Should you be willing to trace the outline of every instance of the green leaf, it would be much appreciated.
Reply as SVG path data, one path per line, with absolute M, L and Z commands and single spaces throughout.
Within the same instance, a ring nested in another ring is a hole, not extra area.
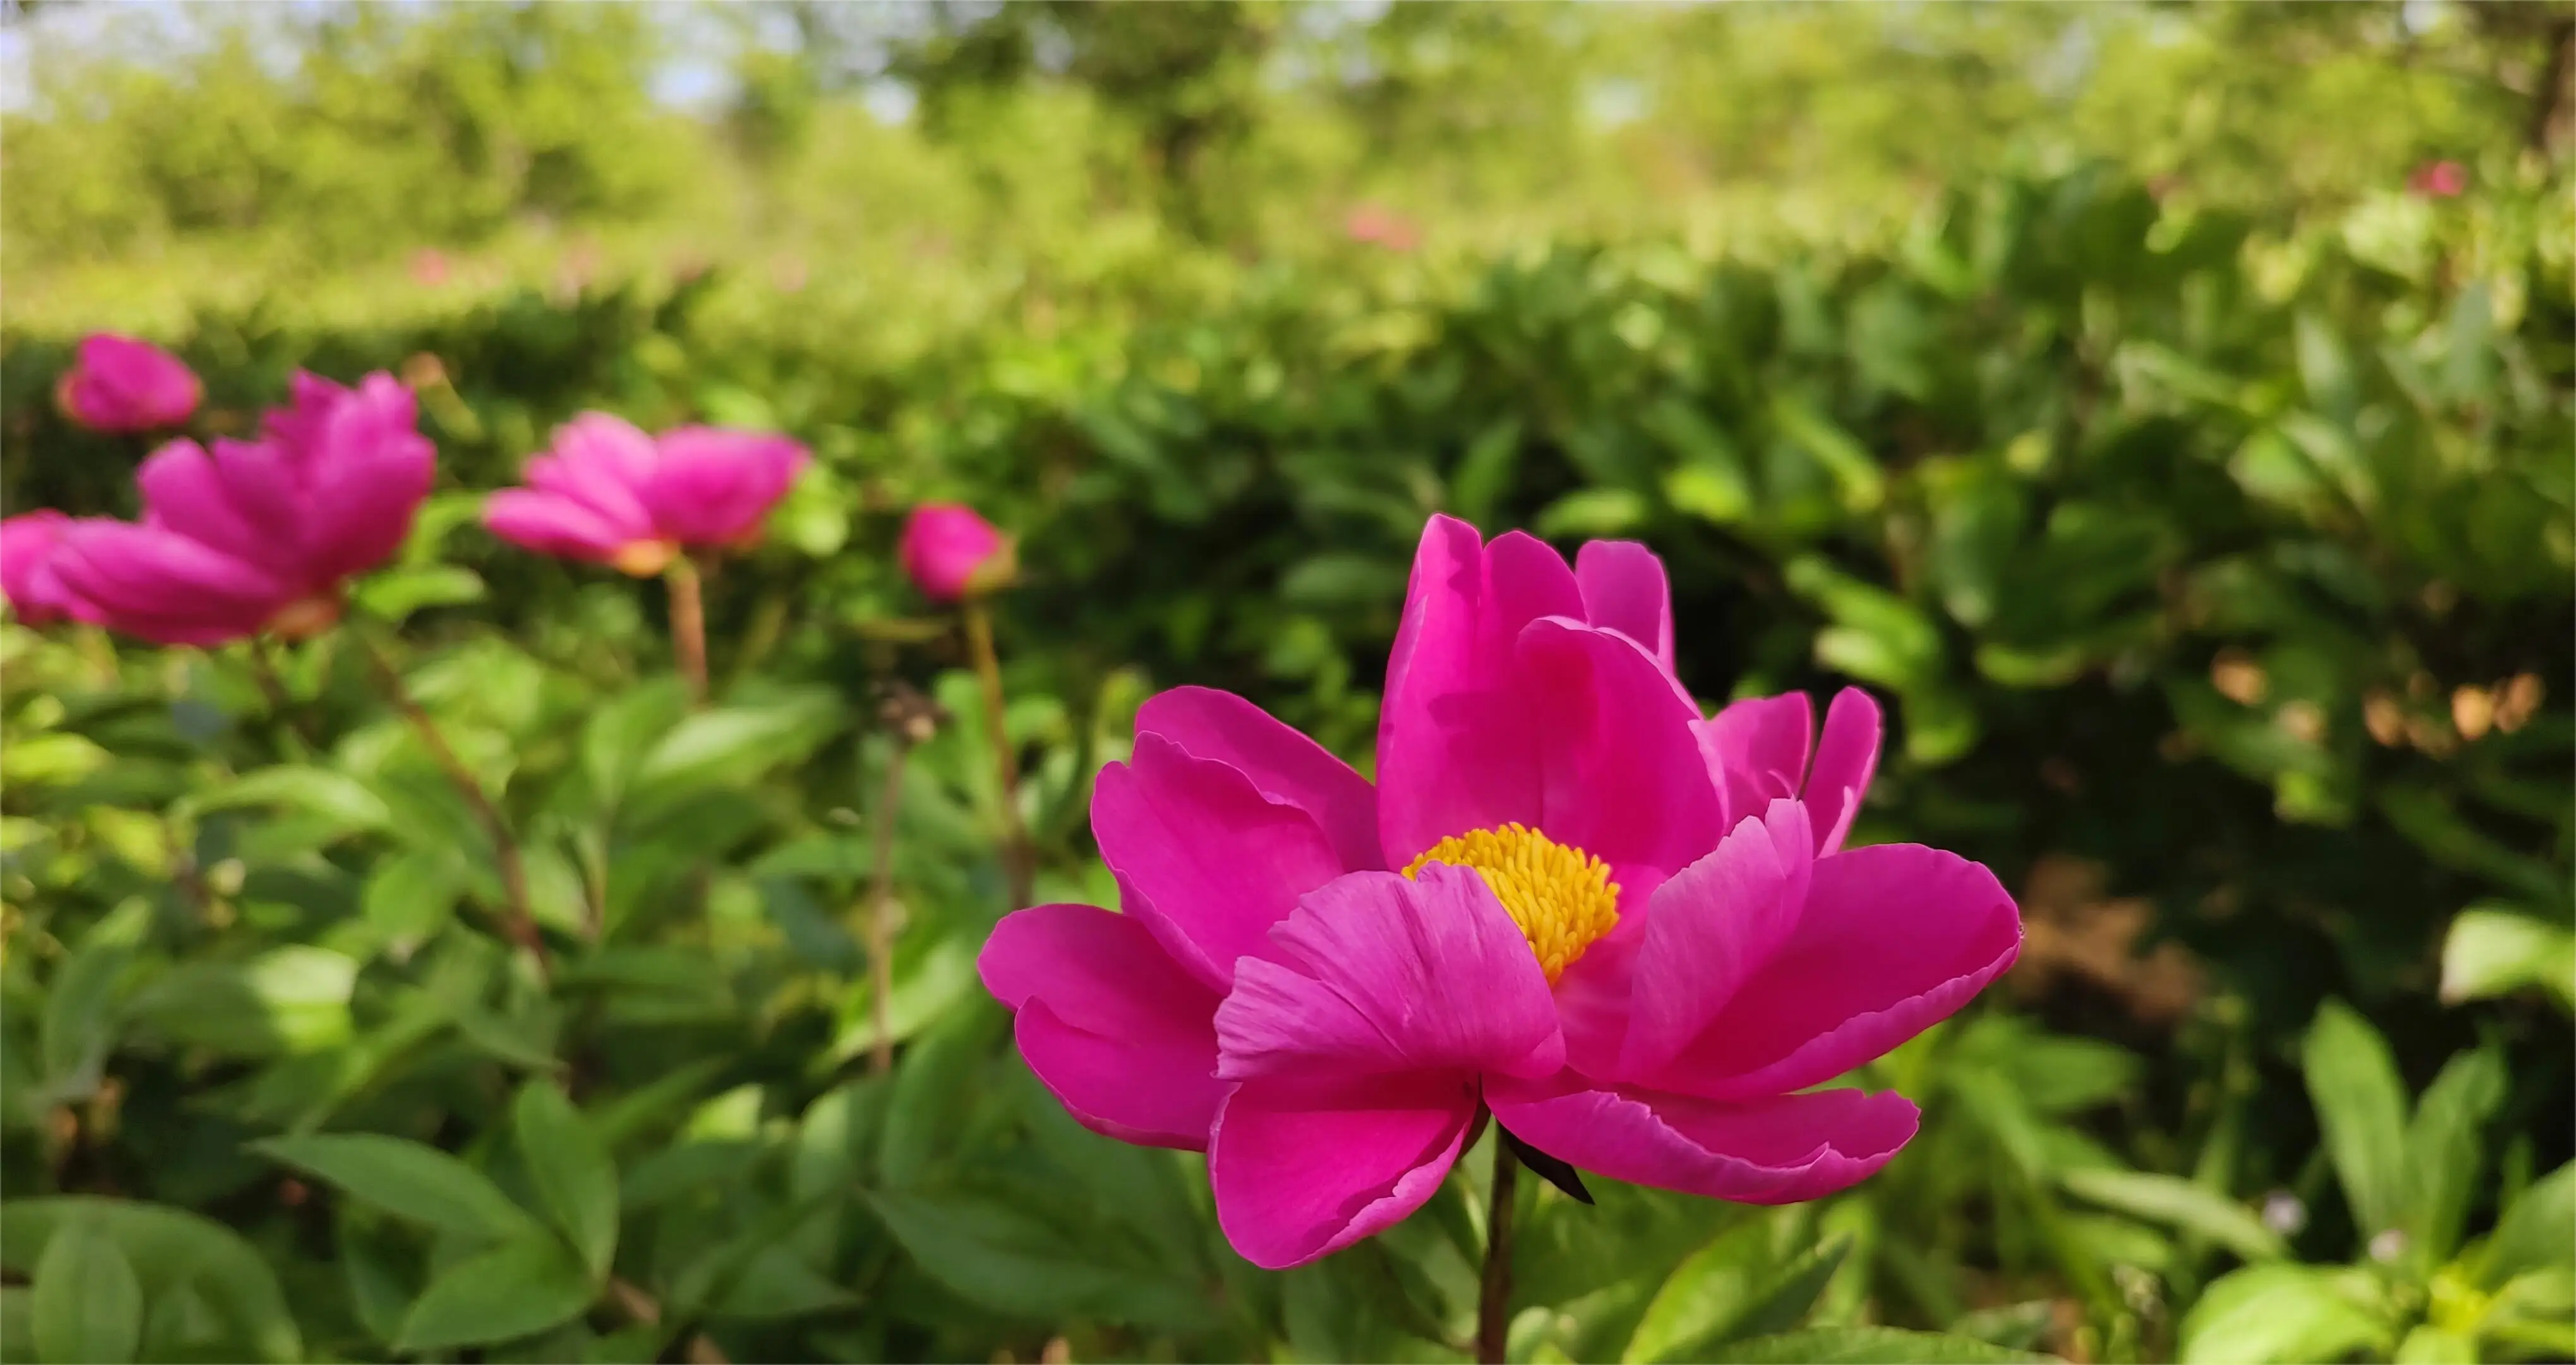
M 1646 499 L 1634 491 L 1620 488 L 1592 488 L 1569 493 L 1553 502 L 1534 518 L 1532 529 L 1545 538 L 1590 537 L 1612 537 L 1630 533 L 1645 522 L 1650 511 Z
M 2356 1225 L 2364 1239 L 2400 1224 L 2405 1200 L 2405 1139 L 2408 1099 L 2384 1038 L 2359 1015 L 2339 1001 L 2330 999 L 2318 1012 L 2302 1050 L 2306 1084 L 2320 1122 L 2324 1146 L 2346 1194 Z
M 32 1289 L 25 1285 L 0 1285 L 0 1361 L 32 1361 L 39 1359 L 32 1328 Z
M 2247 1262 L 2275 1260 L 2288 1254 L 2284 1241 L 2252 1212 L 2220 1194 L 2186 1180 L 2162 1174 L 2102 1169 L 2082 1169 L 2065 1172 L 2059 1179 L 2068 1192 L 2092 1203 L 2202 1237 L 2226 1247 Z
M 334 1185 L 352 1197 L 409 1220 L 487 1240 L 522 1238 L 537 1230 L 534 1220 L 486 1177 L 451 1154 L 417 1142 L 375 1134 L 314 1134 L 273 1138 L 252 1145 L 253 1149 Z
M 212 1333 L 180 1333 L 203 1357 L 287 1361 L 302 1358 L 301 1335 L 266 1260 L 236 1232 L 199 1215 L 167 1206 L 87 1196 L 70 1196 L 12 1201 L 0 1207 L 0 1265 L 20 1275 L 32 1275 L 44 1250 L 61 1229 L 85 1222 L 112 1238 L 136 1274 L 147 1299 L 161 1301 L 188 1291 L 206 1303 L 214 1320 Z
M 1655 1361 L 1703 1358 L 1714 1345 L 1733 1338 L 1780 1332 L 1792 1326 L 1807 1312 L 1851 1248 L 1849 1237 L 1838 1237 L 1823 1245 L 1806 1247 L 1782 1263 L 1779 1225 L 1769 1218 L 1754 1218 L 1736 1225 L 1677 1265 L 1648 1304 L 1621 1357 L 1629 1365 Z
M 1821 1328 L 1753 1338 L 1724 1345 L 1703 1359 L 1740 1365 L 1886 1365 L 1890 1362 L 1911 1362 L 1915 1365 L 1984 1365 L 1989 1362 L 2049 1361 L 2055 1357 L 2011 1350 L 1969 1337 L 1871 1326 Z
M 2531 1184 L 2503 1211 L 2478 1260 L 2478 1283 L 2491 1290 L 2530 1270 L 2576 1265 L 2576 1161 L 2562 1165 Z
M 2403 1224 L 2411 1242 L 2434 1264 L 2445 1262 L 2456 1248 L 2482 1166 L 2484 1128 L 2506 1097 L 2507 1079 L 2503 1059 L 2494 1049 L 2484 1047 L 2453 1057 L 2424 1093 L 2405 1138 L 2406 1195 Z
M 811 690 L 792 694 L 762 705 L 715 708 L 688 715 L 656 742 L 635 773 L 628 799 L 650 805 L 668 802 L 698 790 L 749 784 L 777 765 L 804 755 L 841 728 L 846 719 L 839 700 L 827 691 Z
M 1847 1235 L 1834 1237 L 1796 1257 L 1766 1279 L 1748 1300 L 1743 1312 L 1725 1327 L 1723 1335 L 1728 1338 L 1765 1336 L 1790 1330 L 1805 1318 L 1852 1249 L 1852 1239 Z
M 2040 1339 L 2054 1319 L 2056 1300 L 2041 1299 L 1970 1312 L 1954 1320 L 1948 1329 L 1951 1334 L 1967 1336 L 2010 1349 L 2029 1349 Z
M 971 1301 L 1021 1320 L 1044 1321 L 1066 1316 L 1095 1316 L 1113 1321 L 1187 1328 L 1204 1327 L 1212 1314 L 1201 1287 L 1185 1279 L 1163 1277 L 1143 1268 L 1120 1265 L 1080 1239 L 1062 1234 L 1021 1207 L 973 1196 L 908 1194 L 882 1190 L 869 1196 L 870 1204 L 892 1234 L 927 1274 Z
M 2427 1324 L 2414 1328 L 2400 1344 L 2392 1359 L 2395 1365 L 2478 1365 L 2479 1357 L 2475 1342 L 2466 1336 Z
M 352 1034 L 349 1005 L 359 965 L 344 954 L 317 947 L 288 944 L 241 963 L 191 962 L 166 973 L 136 995 L 126 1008 L 133 1023 L 172 1041 L 242 1058 L 319 1051 L 346 1043 Z
M 2442 954 L 2441 997 L 2448 1004 L 2503 995 L 2529 987 L 2540 987 L 2564 1010 L 2576 1010 L 2576 932 L 2565 925 L 2494 904 L 2464 909 L 2451 923 Z
M 395 1349 L 407 1353 L 424 1353 L 510 1340 L 547 1330 L 583 1312 L 593 1296 L 590 1280 L 568 1249 L 550 1234 L 540 1231 L 508 1241 L 449 1267 L 430 1282 L 408 1313 Z
M 84 941 L 53 974 L 47 985 L 39 1038 L 46 1095 L 55 1101 L 84 1099 L 97 1089 L 108 1056 L 115 1045 L 119 1020 L 118 997 L 134 959 L 132 948 L 120 942 Z
M 321 818 L 349 832 L 389 829 L 394 815 L 385 800 L 356 779 L 334 770 L 305 766 L 281 765 L 256 770 L 227 785 L 194 795 L 181 804 L 187 813 L 196 814 L 248 806 L 274 806 Z
M 523 1085 L 515 1103 L 516 1137 L 532 1183 L 551 1218 L 579 1252 L 594 1282 L 603 1281 L 612 1266 L 619 1233 L 619 1189 L 616 1167 L 586 1119 L 550 1080 L 536 1077 Z
M 2376 1287 L 2367 1274 L 2286 1263 L 2275 1263 L 2238 1269 L 2210 1285 L 2186 1316 L 2180 1330 L 2178 1361 L 2185 1365 L 2207 1362 L 2234 1365 L 2335 1360 L 2363 1346 L 2386 1341 L 2387 1325 L 2364 1305 Z
M 143 1296 L 135 1271 L 109 1235 L 94 1222 L 81 1219 L 57 1230 L 34 1271 L 31 1310 L 34 1341 L 40 1360 L 61 1365 L 118 1365 L 135 1360 L 143 1321 Z
M 424 607 L 466 604 L 482 600 L 487 593 L 482 579 L 471 570 L 450 563 L 387 569 L 361 579 L 351 595 L 364 614 L 396 625 Z

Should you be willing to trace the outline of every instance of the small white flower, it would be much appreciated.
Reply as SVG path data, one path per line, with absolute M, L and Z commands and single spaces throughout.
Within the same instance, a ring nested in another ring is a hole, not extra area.
M 2275 1190 L 2264 1198 L 2259 1217 L 2266 1227 L 2283 1236 L 2294 1236 L 2306 1225 L 2307 1213 L 2304 1204 L 2297 1196 L 2285 1190 Z
M 2383 1231 L 2373 1237 L 2368 1244 L 2369 1255 L 2375 1260 L 2384 1263 L 2394 1262 L 2406 1250 L 2407 1240 L 2402 1231 L 2392 1228 Z

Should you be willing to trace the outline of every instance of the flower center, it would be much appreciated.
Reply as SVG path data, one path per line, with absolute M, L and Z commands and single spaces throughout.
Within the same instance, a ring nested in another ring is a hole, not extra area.
M 660 575 L 678 551 L 677 542 L 665 539 L 647 539 L 628 542 L 619 548 L 609 561 L 612 567 L 631 576 L 645 578 Z
M 341 604 L 336 595 L 319 595 L 300 598 L 288 603 L 273 614 L 264 625 L 265 631 L 291 643 L 311 638 L 331 628 L 341 616 Z
M 1551 984 L 1617 923 L 1618 886 L 1610 880 L 1610 865 L 1577 847 L 1561 845 L 1516 822 L 1445 838 L 1404 867 L 1404 876 L 1415 877 L 1425 865 L 1436 862 L 1476 870 L 1525 935 Z

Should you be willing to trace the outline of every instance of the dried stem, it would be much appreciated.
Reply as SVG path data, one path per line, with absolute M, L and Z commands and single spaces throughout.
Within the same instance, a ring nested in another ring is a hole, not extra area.
M 693 704 L 704 703 L 709 688 L 701 578 L 696 564 L 684 553 L 673 556 L 665 571 L 670 632 L 677 667 L 687 682 Z
M 1476 1359 L 1483 1365 L 1498 1365 L 1505 1360 L 1510 1319 L 1511 1271 L 1511 1240 L 1518 1161 L 1509 1143 L 1496 1134 L 1488 1218 L 1488 1237 L 1481 1277 L 1477 1322 Z
M 970 595 L 964 602 L 963 613 L 974 668 L 981 685 L 985 727 L 995 757 L 1000 804 L 1004 826 L 1002 851 L 1011 911 L 1025 908 L 1032 902 L 1033 850 L 1018 808 L 1016 755 L 1007 736 L 1005 699 L 989 613 L 982 598 Z
M 374 638 L 360 633 L 362 649 L 379 684 L 388 699 L 408 721 L 449 780 L 483 824 L 492 843 L 508 904 L 501 924 L 508 938 L 532 954 L 541 973 L 552 975 L 549 955 L 530 909 L 525 874 L 518 846 L 505 820 L 446 741 L 425 709 L 414 699 Z
M 892 954 L 893 926 L 893 865 L 895 820 L 910 737 L 902 726 L 890 727 L 891 745 L 884 785 L 874 816 L 872 877 L 867 914 L 867 931 L 874 1038 L 871 1051 L 871 1069 L 880 1074 L 891 1070 L 893 1059 L 890 1001 L 893 984 Z

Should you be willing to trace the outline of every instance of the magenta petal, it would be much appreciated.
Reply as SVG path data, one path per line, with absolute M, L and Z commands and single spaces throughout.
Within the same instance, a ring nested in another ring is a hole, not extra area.
M 5 599 L 24 624 L 41 625 L 75 613 L 76 602 L 60 583 L 52 563 L 64 530 L 73 520 L 55 509 L 41 509 L 0 520 L 0 599 Z
M 1311 739 L 1236 694 L 1203 687 L 1179 687 L 1150 697 L 1137 712 L 1136 731 L 1160 735 L 1198 758 L 1227 763 L 1245 774 L 1265 797 L 1304 810 L 1331 839 L 1344 871 L 1381 870 L 1387 866 L 1378 844 L 1376 792 L 1366 779 Z
M 1519 640 L 1520 675 L 1513 700 L 1517 725 L 1538 732 L 1545 794 L 1540 829 L 1561 844 L 1576 845 L 1614 865 L 1639 864 L 1667 875 L 1710 851 L 1724 832 L 1718 795 L 1694 736 L 1698 707 L 1642 647 L 1629 638 L 1556 616 L 1530 623 Z
M 1724 1104 L 1632 1088 L 1596 1089 L 1570 1072 L 1553 1081 L 1489 1085 L 1487 1095 L 1497 1123 L 1542 1152 L 1610 1178 L 1740 1203 L 1780 1204 L 1814 1199 L 1841 1190 L 1878 1171 L 1916 1132 L 1920 1111 L 1900 1094 L 1846 1089 L 1787 1095 L 1741 1104 Z
M 1547 980 L 1523 934 L 1478 873 L 1435 863 L 1413 880 L 1391 872 L 1352 872 L 1308 893 L 1289 917 L 1271 932 L 1271 952 L 1239 962 L 1233 989 L 1216 1013 L 1221 1077 L 1239 1081 L 1263 1076 L 1452 1071 L 1544 1076 L 1563 1066 L 1563 1047 Z
M 1303 809 L 1266 799 L 1243 772 L 1224 762 L 1196 758 L 1160 735 L 1139 734 L 1130 763 L 1108 765 L 1097 777 L 1092 811 L 1094 833 L 1104 858 L 1128 894 L 1127 908 L 1154 930 L 1169 952 L 1211 986 L 1221 989 L 1232 982 L 1237 958 L 1267 949 L 1269 930 L 1295 908 L 1298 897 L 1342 873 L 1332 842 Z
M 161 644 L 208 645 L 251 636 L 292 597 L 292 589 L 257 566 L 163 529 L 114 521 L 81 520 L 66 527 L 55 555 L 47 561 L 66 592 L 97 614 L 77 613 L 129 634 Z
M 146 521 L 230 556 L 257 564 L 288 577 L 294 576 L 303 521 L 296 486 L 297 475 L 278 451 L 265 444 L 218 440 L 214 454 L 183 438 L 161 445 L 146 458 L 136 475 Z
M 788 438 L 772 434 L 707 427 L 684 427 L 664 433 L 658 440 L 659 463 L 642 492 L 643 501 L 663 536 L 691 545 L 720 545 L 739 541 L 754 533 L 808 460 L 803 446 Z
M 1793 933 L 1809 890 L 1813 838 L 1806 809 L 1799 801 L 1776 799 L 1761 817 L 1747 816 L 1714 852 L 1675 874 L 1655 895 L 1631 978 L 1631 1008 L 1619 1075 L 1650 1079 L 1686 1049 Z
M 1772 799 L 1798 796 L 1805 776 L 1814 735 L 1812 703 L 1803 692 L 1733 702 L 1700 726 L 1700 739 L 1724 794 L 1726 818 L 1736 820 L 1759 813 Z
M 1389 866 L 1401 866 L 1446 836 L 1515 821 L 1535 826 L 1542 811 L 1538 753 L 1526 716 L 1513 716 L 1502 688 L 1508 658 L 1479 647 L 1486 594 L 1486 552 L 1472 526 L 1438 515 L 1427 524 L 1414 564 L 1404 615 L 1393 647 L 1382 707 L 1377 758 L 1381 844 Z
M 1814 763 L 1803 787 L 1804 798 L 1814 813 L 1819 857 L 1839 851 L 1872 779 L 1881 744 L 1882 724 L 1880 710 L 1874 699 L 1858 688 L 1846 688 L 1836 695 L 1829 708 Z
M 1479 1103 L 1473 1079 L 1453 1075 L 1436 1077 L 1376 1077 L 1320 1086 L 1261 1080 L 1236 1087 L 1221 1108 L 1209 1149 L 1210 1178 L 1220 1225 L 1237 1252 L 1259 1267 L 1277 1270 L 1304 1264 L 1395 1224 L 1434 1195 L 1463 1146 Z
M 1017 911 L 999 922 L 978 959 L 979 972 L 989 991 L 1017 1012 L 1016 1037 L 1026 1063 L 1077 1119 L 1097 1132 L 1134 1143 L 1203 1151 L 1225 1086 L 1216 1079 L 1215 992 L 1183 970 L 1137 921 L 1092 906 L 1053 904 Z
M 306 572 L 314 581 L 331 581 L 371 570 L 391 558 L 408 538 L 418 507 L 429 492 L 434 478 L 434 450 L 428 439 L 410 430 L 382 432 L 369 447 L 350 451 L 319 473 L 311 488 L 310 509 L 315 528 L 306 545 Z
M 486 499 L 481 520 L 494 534 L 530 550 L 561 557 L 598 562 L 608 562 L 628 541 L 615 526 L 590 509 L 559 495 L 523 488 L 496 491 Z
M 625 420 L 604 412 L 586 411 L 555 429 L 549 455 L 530 462 L 528 484 L 567 497 L 598 515 L 606 523 L 619 529 L 623 542 L 653 538 L 652 519 L 640 491 L 653 475 L 660 458 L 653 438 Z
M 1553 547 L 1517 529 L 1497 537 L 1485 547 L 1485 587 L 1478 611 L 1480 624 L 1478 639 L 1480 661 L 1497 668 L 1512 653 L 1525 626 L 1546 616 L 1583 620 L 1585 601 L 1574 573 Z
M 2013 901 L 1985 866 L 1920 845 L 1875 845 L 1817 860 L 1804 911 L 1787 941 L 1718 1014 L 1699 1039 L 1657 1078 L 1658 1085 L 1716 1099 L 1744 1099 L 1797 1090 L 1834 1078 L 1885 1053 L 1951 1013 L 2012 964 L 2020 946 L 2021 924 Z
M 1644 646 L 1669 673 L 1674 669 L 1674 635 L 1669 586 L 1662 561 L 1642 544 L 1625 541 L 1590 541 L 1579 549 L 1575 569 L 1587 621 L 1597 627 L 1620 631 Z

